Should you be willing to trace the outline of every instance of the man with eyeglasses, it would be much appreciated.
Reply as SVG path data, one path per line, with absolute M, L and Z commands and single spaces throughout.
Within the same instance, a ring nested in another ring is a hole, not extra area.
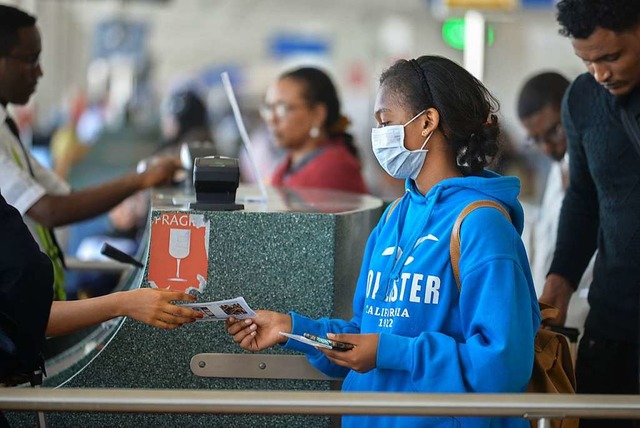
M 7 110 L 8 104 L 23 105 L 28 102 L 43 74 L 40 64 L 41 38 L 36 23 L 36 18 L 14 7 L 0 4 L 0 189 L 5 199 L 23 215 L 34 237 L 54 264 L 54 290 L 56 300 L 64 300 L 64 263 L 61 251 L 57 244 L 52 228 L 91 218 L 107 211 L 132 194 L 149 187 L 170 182 L 180 165 L 177 159 L 170 158 L 160 159 L 141 174 L 130 174 L 107 183 L 72 192 L 68 184 L 36 161 L 21 143 L 17 127 Z
M 528 142 L 540 148 L 542 152 L 556 161 L 560 161 L 564 159 L 567 148 L 566 140 L 561 122 L 561 106 L 562 98 L 566 89 L 569 85 L 569 81 L 564 76 L 554 72 L 545 72 L 535 75 L 527 80 L 520 91 L 518 102 L 518 115 L 522 125 L 526 129 Z
M 554 72 L 543 72 L 530 77 L 521 88 L 518 98 L 517 110 L 520 122 L 527 132 L 527 142 L 537 148 L 552 160 L 542 200 L 531 232 L 532 244 L 528 249 L 532 273 L 537 293 L 540 297 L 554 254 L 561 206 L 568 184 L 568 166 L 567 141 L 561 121 L 561 106 L 563 96 L 570 82 L 561 74 Z M 567 318 L 567 326 L 582 328 L 588 309 L 586 295 L 592 275 L 590 266 L 583 276 L 579 286 L 581 292 L 575 294 Z

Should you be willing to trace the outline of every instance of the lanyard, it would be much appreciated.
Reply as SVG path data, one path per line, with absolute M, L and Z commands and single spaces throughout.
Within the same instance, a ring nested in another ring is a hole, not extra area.
M 54 289 L 54 300 L 66 300 L 66 294 L 64 288 L 65 283 L 64 262 L 63 254 L 56 240 L 52 230 L 46 228 L 39 223 L 35 222 L 35 230 L 43 246 L 44 251 L 50 259 L 53 265 L 54 281 L 53 285 Z M 25 148 L 16 134 L 15 124 L 8 116 L 6 122 L 11 131 L 17 138 L 20 146 L 25 157 L 29 172 L 31 177 L 35 179 L 35 175 Z M 12 144 L 11 149 L 13 160 L 19 168 L 24 169 L 24 166 L 17 151 Z

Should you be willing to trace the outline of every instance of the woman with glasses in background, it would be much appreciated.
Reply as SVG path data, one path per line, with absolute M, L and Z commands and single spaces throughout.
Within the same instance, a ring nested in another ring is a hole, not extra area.
M 367 193 L 367 188 L 363 179 L 357 149 L 354 144 L 353 137 L 345 131 L 350 122 L 340 111 L 340 103 L 336 89 L 330 78 L 320 69 L 305 67 L 284 73 L 267 91 L 265 102 L 260 111 L 276 144 L 287 151 L 286 157 L 276 170 L 272 178 L 272 185 L 279 187 L 308 187 L 333 189 L 359 193 Z

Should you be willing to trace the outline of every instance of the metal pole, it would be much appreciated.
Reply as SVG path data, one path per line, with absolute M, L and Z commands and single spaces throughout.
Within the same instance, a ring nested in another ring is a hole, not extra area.
M 43 369 L 38 369 L 31 374 L 31 378 L 30 382 L 32 387 L 37 389 L 41 388 L 43 377 Z M 46 421 L 44 412 L 40 411 L 37 411 L 37 428 L 46 428 Z
M 483 80 L 485 57 L 486 35 L 486 21 L 484 16 L 481 12 L 474 10 L 468 10 L 465 14 L 465 26 L 464 43 L 463 58 L 464 68 L 480 81 Z
M 546 418 L 540 418 L 538 421 L 537 428 L 551 428 L 551 423 L 550 419 Z

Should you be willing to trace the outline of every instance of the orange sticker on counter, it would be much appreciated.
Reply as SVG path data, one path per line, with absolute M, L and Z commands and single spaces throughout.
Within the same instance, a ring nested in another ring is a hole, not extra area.
M 152 220 L 150 244 L 148 280 L 151 287 L 187 292 L 194 289 L 203 292 L 207 281 L 208 264 L 209 220 L 205 221 L 204 216 L 200 214 L 178 213 L 164 213 Z

